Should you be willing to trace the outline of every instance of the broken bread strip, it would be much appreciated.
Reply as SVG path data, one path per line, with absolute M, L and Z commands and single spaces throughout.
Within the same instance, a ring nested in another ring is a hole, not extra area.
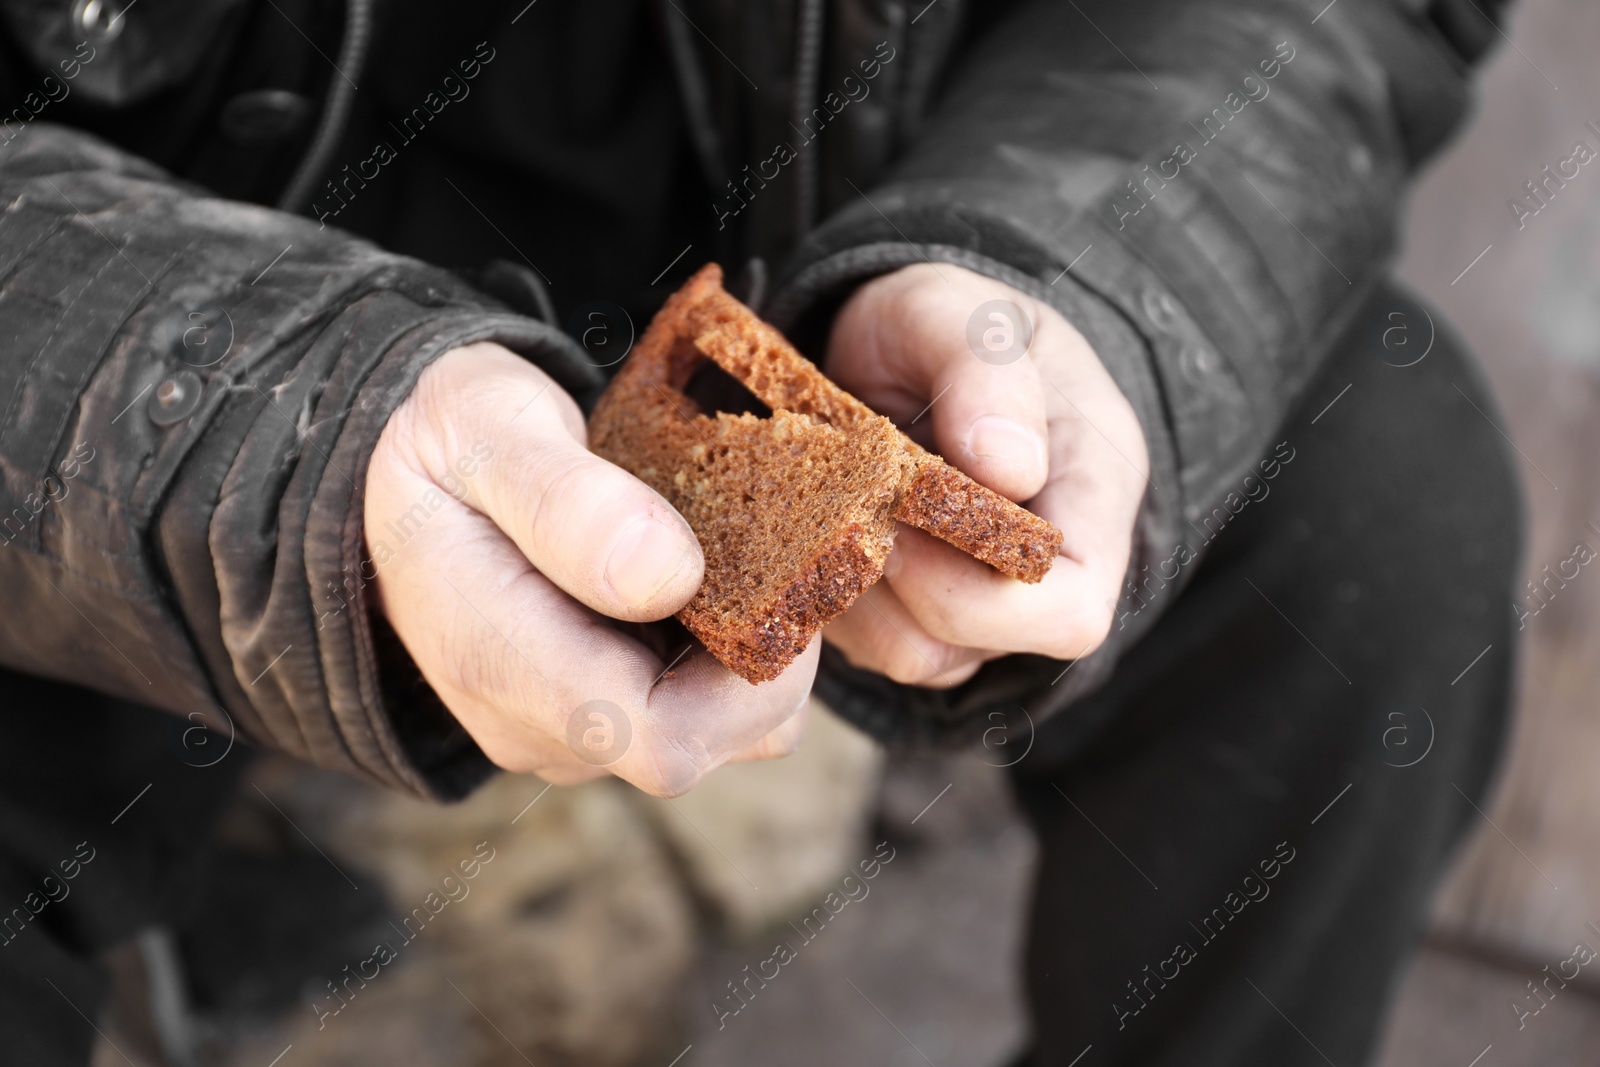
M 928 532 L 1011 577 L 1030 584 L 1040 582 L 1051 568 L 1062 544 L 1063 534 L 1046 520 L 1022 508 L 919 448 L 922 454 L 894 518 Z
M 1048 572 L 1062 545 L 1062 534 L 1052 524 L 977 482 L 895 430 L 914 465 L 916 475 L 902 495 L 895 519 L 918 527 L 1020 581 L 1036 584 Z M 719 287 L 702 294 L 687 310 L 684 320 L 691 330 L 694 347 L 734 377 L 770 408 L 808 414 L 847 431 L 886 420 L 833 382 L 789 345 L 782 335 Z

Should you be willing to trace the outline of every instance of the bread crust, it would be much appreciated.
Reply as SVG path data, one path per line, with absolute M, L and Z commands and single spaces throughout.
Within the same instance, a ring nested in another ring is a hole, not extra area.
M 775 330 L 723 290 L 721 268 L 709 263 L 669 298 L 599 401 L 588 423 L 591 449 L 649 484 L 683 514 L 701 542 L 706 561 L 705 581 L 678 617 L 717 658 L 752 684 L 772 679 L 797 657 L 826 623 L 839 616 L 881 575 L 899 521 L 921 528 L 1019 581 L 1040 582 L 1059 553 L 1063 535 L 1052 524 L 978 483 L 911 441 L 886 419 L 828 379 Z M 696 368 L 710 358 L 772 410 L 772 416 L 706 414 L 684 390 Z

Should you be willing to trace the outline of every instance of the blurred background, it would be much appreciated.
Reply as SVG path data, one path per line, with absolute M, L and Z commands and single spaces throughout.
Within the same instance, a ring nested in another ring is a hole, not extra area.
M 1002 1065 L 1024 1042 L 1016 971 L 1033 843 L 1011 807 L 1003 774 L 981 755 L 888 762 L 863 738 L 819 712 L 802 752 L 784 762 L 726 767 L 684 799 L 656 801 L 612 782 L 548 791 L 538 779 L 503 776 L 462 805 L 438 809 L 270 757 L 257 760 L 225 825 L 244 888 L 219 914 L 254 914 L 273 939 L 263 944 L 197 916 L 188 930 L 152 930 L 112 958 L 118 988 L 96 1064 L 328 1065 L 342 1063 L 700 1067 L 807 1064 Z M 1502 405 L 1494 416 L 1518 450 L 1530 511 L 1527 577 L 1556 571 L 1581 541 L 1600 549 L 1600 483 L 1592 469 L 1600 439 L 1600 165 L 1585 166 L 1534 216 L 1519 220 L 1508 202 L 1581 141 L 1600 151 L 1600 6 L 1589 0 L 1524 0 L 1484 75 L 1481 105 L 1464 136 L 1432 165 L 1415 191 L 1399 273 L 1466 337 L 1486 366 Z M 1600 967 L 1586 968 L 1521 1029 L 1514 1006 L 1583 940 L 1600 948 L 1600 613 L 1600 568 L 1585 567 L 1526 619 L 1514 742 L 1492 802 L 1437 900 L 1432 931 L 1397 993 L 1380 1062 L 1385 1067 L 1592 1066 L 1600 1043 Z M 867 896 L 850 902 L 770 982 L 736 1000 L 731 988 L 771 955 L 774 933 L 807 916 L 882 840 L 892 843 Z M 458 901 L 438 897 L 439 879 L 483 841 L 493 853 Z M 247 876 L 289 861 L 301 875 L 292 885 Z M 392 962 L 370 963 L 375 941 L 400 945 Z M 178 979 L 172 965 L 181 943 L 195 973 Z

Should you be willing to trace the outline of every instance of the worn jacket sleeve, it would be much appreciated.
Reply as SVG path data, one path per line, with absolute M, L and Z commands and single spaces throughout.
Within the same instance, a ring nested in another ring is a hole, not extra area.
M 212 198 L 176 183 L 153 166 L 81 133 L 36 122 L 0 153 L 0 476 L 0 586 L 11 609 L 0 613 L 0 663 L 191 716 L 219 741 L 228 731 L 313 762 L 429 796 L 460 795 L 489 770 L 483 756 L 426 689 L 396 671 L 366 606 L 362 495 L 366 466 L 381 429 L 429 361 L 456 345 L 490 339 L 524 352 L 574 391 L 595 384 L 579 353 L 555 331 L 511 313 L 439 270 L 292 216 Z
M 1150 447 L 1152 469 L 1125 593 L 1108 643 L 1064 676 L 1062 663 L 1018 655 L 989 665 L 971 682 L 947 693 L 898 686 L 826 654 L 819 689 L 825 698 L 878 736 L 902 742 L 976 736 L 1025 707 L 1037 722 L 1103 681 L 1120 654 L 1150 628 L 1192 574 L 1179 545 L 1203 553 L 1207 519 L 1277 445 L 1277 429 L 1390 261 L 1408 178 L 1458 125 L 1469 101 L 1469 65 L 1497 35 L 1488 0 L 1136 0 L 1038 0 L 1018 5 L 983 30 L 957 62 L 916 138 L 885 178 L 845 201 L 805 245 L 769 311 L 781 326 L 801 329 L 866 277 L 925 259 L 954 261 L 1051 302 L 1083 331 L 1137 411 Z

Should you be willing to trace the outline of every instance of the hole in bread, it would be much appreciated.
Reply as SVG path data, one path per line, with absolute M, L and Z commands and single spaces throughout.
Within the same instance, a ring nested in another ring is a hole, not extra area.
M 743 385 L 711 360 L 705 359 L 691 371 L 682 391 L 696 402 L 700 410 L 709 414 L 724 413 L 736 415 L 748 413 L 762 418 L 771 417 L 771 410 Z

